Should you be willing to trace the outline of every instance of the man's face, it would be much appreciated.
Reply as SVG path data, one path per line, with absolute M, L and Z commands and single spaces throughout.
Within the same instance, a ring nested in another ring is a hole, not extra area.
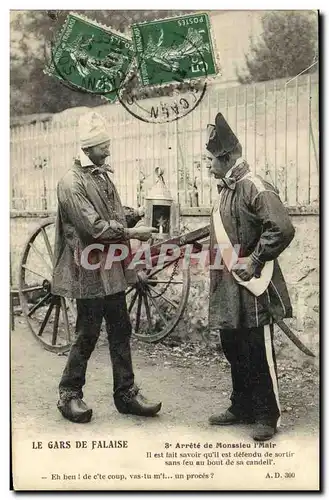
M 110 156 L 110 141 L 107 141 L 103 143 L 89 148 L 88 149 L 88 154 L 89 158 L 93 161 L 94 164 L 98 165 L 102 165 L 105 163 L 105 159 Z
M 230 163 L 231 162 L 227 161 L 227 157 L 221 157 L 217 158 L 211 153 L 207 151 L 207 157 L 208 163 L 207 168 L 209 169 L 209 173 L 215 177 L 216 179 L 220 179 L 224 177 L 230 167 Z

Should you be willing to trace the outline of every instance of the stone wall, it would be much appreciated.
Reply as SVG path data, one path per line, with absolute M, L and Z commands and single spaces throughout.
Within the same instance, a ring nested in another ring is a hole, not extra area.
M 285 277 L 293 306 L 293 318 L 285 321 L 296 332 L 301 340 L 317 354 L 319 347 L 319 307 L 320 301 L 319 278 L 319 218 L 317 214 L 296 213 L 295 215 L 291 214 L 292 221 L 296 231 L 294 240 L 280 257 L 279 262 Z M 195 323 L 194 334 L 200 333 L 207 320 L 208 311 L 207 306 L 209 290 L 209 277 L 200 271 L 192 274 L 192 283 L 190 297 L 194 296 L 196 300 L 189 300 L 186 311 L 185 318 L 190 322 Z M 279 345 L 283 355 L 306 359 L 304 355 L 291 344 L 281 332 L 277 332 Z M 183 216 L 184 231 L 191 231 L 208 223 L 210 217 Z

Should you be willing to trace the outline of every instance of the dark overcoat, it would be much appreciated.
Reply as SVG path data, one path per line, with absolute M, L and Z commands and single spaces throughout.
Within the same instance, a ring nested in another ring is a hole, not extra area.
M 76 160 L 73 166 L 59 182 L 57 187 L 58 207 L 57 211 L 52 290 L 54 294 L 71 298 L 95 298 L 122 292 L 136 279 L 135 271 L 127 269 L 126 261 L 116 262 L 108 269 L 105 268 L 105 258 L 107 254 L 108 244 L 117 243 L 129 246 L 125 231 L 126 225 L 133 226 L 140 218 L 135 210 L 122 206 L 118 193 L 115 186 L 106 173 L 100 175 L 94 167 L 82 167 L 80 162 Z M 86 247 L 94 243 L 104 244 L 104 252 L 90 252 L 91 263 L 103 262 L 99 269 L 90 270 L 81 265 L 81 254 Z
M 210 291 L 209 324 L 211 329 L 228 329 L 251 328 L 268 324 L 272 321 L 267 308 L 268 301 L 280 318 L 292 317 L 292 309 L 285 281 L 277 260 L 279 256 L 292 240 L 295 232 L 286 209 L 279 197 L 278 192 L 272 185 L 258 176 L 251 174 L 248 163 L 244 162 L 234 169 L 228 182 L 224 185 L 219 208 L 224 227 L 233 245 L 240 245 L 239 256 L 246 257 L 252 254 L 254 258 L 262 263 L 274 259 L 274 270 L 271 282 L 272 286 L 261 296 L 257 298 L 245 288 L 239 285 L 224 265 L 222 269 L 214 269 L 210 271 Z M 217 242 L 211 217 L 210 248 L 214 248 Z

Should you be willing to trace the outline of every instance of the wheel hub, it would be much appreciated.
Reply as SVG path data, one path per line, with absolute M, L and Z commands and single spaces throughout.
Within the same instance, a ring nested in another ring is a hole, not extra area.
M 148 279 L 147 273 L 146 275 L 145 271 L 137 271 L 137 273 L 138 285 L 145 290 Z
M 51 284 L 49 280 L 45 279 L 42 284 L 43 290 L 44 292 L 49 293 L 51 292 Z

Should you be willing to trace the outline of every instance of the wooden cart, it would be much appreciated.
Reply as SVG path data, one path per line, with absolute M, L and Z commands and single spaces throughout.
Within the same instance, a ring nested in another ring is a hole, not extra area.
M 188 267 L 180 265 L 187 244 L 193 244 L 193 252 L 201 251 L 200 241 L 209 236 L 209 226 L 163 242 L 157 242 L 151 246 L 152 268 L 137 271 L 138 278 L 137 283 L 126 290 L 127 304 L 135 337 L 146 342 L 156 342 L 164 338 L 173 331 L 184 312 L 188 298 L 190 283 L 190 271 Z M 19 295 L 22 312 L 32 333 L 45 349 L 57 353 L 68 351 L 74 338 L 76 315 L 75 300 L 57 296 L 52 293 L 51 282 L 53 266 L 54 230 L 55 218 L 51 217 L 44 220 L 37 229 L 31 233 L 23 250 L 19 270 Z M 162 243 L 174 243 L 180 247 L 181 253 L 177 258 L 165 263 L 161 269 L 156 267 L 157 260 Z

